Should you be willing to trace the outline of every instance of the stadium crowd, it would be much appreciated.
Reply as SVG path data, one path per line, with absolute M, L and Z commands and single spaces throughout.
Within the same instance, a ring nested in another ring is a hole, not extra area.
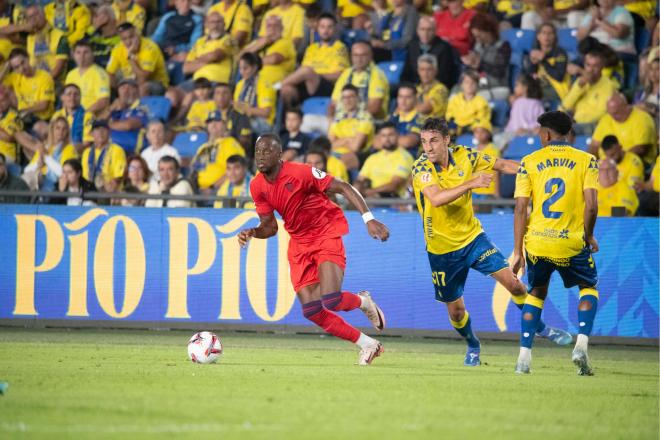
M 494 156 L 517 160 L 539 148 L 536 118 L 546 110 L 560 108 L 574 117 L 574 145 L 600 157 L 599 215 L 658 215 L 659 168 L 658 151 L 658 106 L 660 102 L 660 58 L 657 0 L 362 0 L 219 0 L 53 0 L 0 0 L 0 189 L 76 192 L 80 196 L 49 200 L 70 205 L 105 203 L 85 196 L 91 192 L 191 195 L 248 196 L 253 170 L 254 139 L 263 132 L 280 132 L 286 161 L 303 161 L 353 183 L 367 197 L 411 197 L 411 165 L 420 152 L 419 131 L 425 117 L 445 117 L 449 122 L 458 143 Z M 475 191 L 474 198 L 512 198 L 515 179 L 499 175 L 490 188 Z M 196 206 L 190 200 L 117 199 L 106 203 L 151 206 Z M 30 198 L 0 195 L 0 202 L 24 202 Z M 215 207 L 236 206 L 224 200 Z

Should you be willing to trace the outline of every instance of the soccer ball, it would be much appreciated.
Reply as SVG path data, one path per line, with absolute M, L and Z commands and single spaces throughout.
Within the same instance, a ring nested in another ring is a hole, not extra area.
M 188 342 L 188 356 L 192 362 L 203 364 L 214 363 L 219 359 L 222 353 L 222 345 L 220 340 L 216 334 L 206 331 L 195 333 Z

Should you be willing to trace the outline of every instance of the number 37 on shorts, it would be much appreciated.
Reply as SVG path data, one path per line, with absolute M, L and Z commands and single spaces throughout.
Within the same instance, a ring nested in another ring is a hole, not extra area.
M 436 286 L 446 286 L 445 281 L 445 272 L 443 271 L 434 271 L 432 272 L 432 276 L 433 284 Z

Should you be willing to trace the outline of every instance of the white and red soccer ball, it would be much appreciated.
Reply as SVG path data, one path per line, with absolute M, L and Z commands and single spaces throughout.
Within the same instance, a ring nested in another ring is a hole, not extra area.
M 191 337 L 188 343 L 188 355 L 191 361 L 196 363 L 207 364 L 216 362 L 222 354 L 222 345 L 218 336 L 211 332 L 203 331 L 195 334 Z

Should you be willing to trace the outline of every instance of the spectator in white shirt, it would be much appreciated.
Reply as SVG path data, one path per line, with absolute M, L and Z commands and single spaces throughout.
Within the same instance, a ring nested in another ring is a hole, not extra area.
M 157 195 L 161 194 L 182 195 L 193 195 L 193 189 L 189 182 L 180 175 L 180 169 L 178 160 L 171 156 L 163 156 L 158 163 L 159 182 L 150 182 L 149 194 Z M 187 208 L 195 206 L 195 202 L 187 200 L 182 200 L 172 199 L 168 200 L 158 199 L 148 199 L 145 204 L 146 207 L 182 207 Z
M 147 126 L 146 136 L 149 143 L 149 147 L 143 150 L 141 154 L 142 158 L 146 161 L 149 168 L 152 174 L 152 182 L 158 182 L 158 164 L 160 159 L 165 156 L 169 156 L 173 157 L 178 161 L 180 161 L 180 157 L 177 150 L 170 145 L 165 143 L 165 127 L 162 121 L 158 120 L 151 120 Z

